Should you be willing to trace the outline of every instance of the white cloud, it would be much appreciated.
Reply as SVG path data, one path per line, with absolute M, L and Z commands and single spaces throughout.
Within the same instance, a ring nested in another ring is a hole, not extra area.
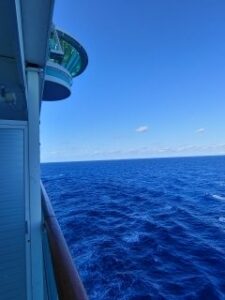
M 225 143 L 216 144 L 205 144 L 201 145 L 197 144 L 170 145 L 165 145 L 153 144 L 150 146 L 124 148 L 120 146 L 107 149 L 96 148 L 94 149 L 88 146 L 80 148 L 72 147 L 65 146 L 55 150 L 49 149 L 49 151 L 42 151 L 41 154 L 42 158 L 41 161 L 44 162 L 69 161 L 95 160 L 108 159 L 116 159 L 139 158 L 162 157 L 194 156 L 199 155 L 225 155 Z
M 141 126 L 137 128 L 136 129 L 135 131 L 139 133 L 143 133 L 148 131 L 149 129 L 149 127 L 145 125 L 144 125 L 142 126 Z
M 200 128 L 195 131 L 197 133 L 204 133 L 205 132 L 205 128 Z
M 90 153 L 90 156 L 105 158 L 130 158 L 153 157 L 158 157 L 194 155 L 208 155 L 225 154 L 225 144 L 198 145 L 194 145 L 188 144 L 190 145 L 178 145 L 173 147 L 169 146 L 165 147 L 160 146 L 144 147 L 135 148 L 121 149 L 120 148 L 108 150 L 100 150 L 94 153 Z

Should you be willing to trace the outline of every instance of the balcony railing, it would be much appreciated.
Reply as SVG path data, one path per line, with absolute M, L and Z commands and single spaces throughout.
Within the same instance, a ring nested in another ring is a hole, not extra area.
M 67 245 L 55 215 L 49 199 L 44 187 L 41 183 L 42 199 L 42 204 L 44 223 L 44 230 L 48 239 L 43 239 L 43 243 L 46 243 L 43 246 L 44 252 L 48 251 L 49 253 L 44 253 L 45 268 L 49 268 L 45 270 L 45 274 L 46 280 L 45 279 L 46 293 L 48 294 L 47 299 L 55 300 L 57 296 L 61 300 L 87 300 L 88 298 L 78 273 L 74 264 Z M 52 274 L 53 278 L 47 278 L 52 275 L 48 274 Z M 57 290 L 58 291 L 54 291 L 54 285 Z M 48 269 L 52 268 L 52 270 Z

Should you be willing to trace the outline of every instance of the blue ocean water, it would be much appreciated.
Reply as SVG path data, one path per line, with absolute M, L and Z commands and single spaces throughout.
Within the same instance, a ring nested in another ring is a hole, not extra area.
M 75 262 L 91 300 L 166 299 L 225 299 L 225 157 L 204 157 L 107 161 L 60 163 L 42 164 L 42 178 Z

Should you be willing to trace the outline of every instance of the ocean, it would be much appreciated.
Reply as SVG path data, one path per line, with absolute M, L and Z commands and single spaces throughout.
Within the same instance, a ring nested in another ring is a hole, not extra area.
M 56 163 L 41 164 L 43 181 L 74 260 L 89 296 L 90 300 L 108 300 L 189 299 L 201 299 L 206 300 L 225 299 L 225 156 L 220 156 L 210 157 L 172 158 L 107 161 Z

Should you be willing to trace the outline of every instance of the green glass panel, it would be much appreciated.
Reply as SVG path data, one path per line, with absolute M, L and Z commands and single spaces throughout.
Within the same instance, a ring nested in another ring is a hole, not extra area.
M 61 65 L 65 67 L 70 73 L 73 77 L 78 73 L 81 67 L 81 60 L 79 52 L 70 44 L 66 41 L 65 40 L 61 40 L 61 44 L 64 54 Z
M 58 37 L 57 33 L 58 32 L 54 30 L 51 34 L 49 42 L 50 50 L 50 60 L 62 66 L 68 70 L 72 77 L 75 77 L 79 72 L 82 66 L 81 58 L 79 53 L 74 46 L 73 46 L 67 41 L 62 37 Z
M 52 31 L 51 34 L 49 42 L 50 48 L 50 50 L 61 51 L 61 47 L 58 39 L 56 31 Z

